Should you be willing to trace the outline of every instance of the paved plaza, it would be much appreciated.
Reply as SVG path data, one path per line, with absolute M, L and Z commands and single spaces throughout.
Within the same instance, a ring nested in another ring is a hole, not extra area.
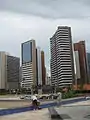
M 88 106 L 89 105 L 90 107 L 90 100 L 85 100 L 87 101 L 73 103 L 64 105 L 61 105 L 65 107 L 65 106 L 69 107 L 72 106 L 70 107 L 75 106 Z
M 0 116 L 0 120 L 50 120 L 50 118 L 49 114 L 48 109 L 42 109 L 44 110 L 39 110 L 27 112 L 20 113 L 18 114 L 14 114 L 6 116 Z
M 78 106 L 80 105 L 76 106 L 75 105 L 73 106 L 64 107 L 56 108 L 56 110 L 63 120 L 67 120 L 65 119 L 70 120 L 90 120 L 90 106 Z
M 22 107 L 31 106 L 32 104 L 32 102 L 28 100 L 24 101 L 22 100 L 18 100 L 20 101 L 0 101 L 0 109 L 11 108 L 17 108 Z M 53 100 L 49 101 L 42 101 L 39 103 L 44 104 L 51 103 L 55 102 L 55 100 L 51 101 Z
M 74 103 L 72 104 L 64 105 L 58 108 L 59 107 L 55 107 L 56 111 L 60 114 L 63 119 L 64 120 L 90 120 L 90 100 L 87 101 Z M 14 114 L 4 116 L 0 116 L 0 120 L 36 120 L 34 119 L 39 120 L 51 120 L 49 112 L 47 108 L 44 109 L 33 111 L 26 112 Z

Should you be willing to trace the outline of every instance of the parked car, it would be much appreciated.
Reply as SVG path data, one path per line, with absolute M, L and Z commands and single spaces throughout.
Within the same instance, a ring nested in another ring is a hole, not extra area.
M 20 99 L 24 99 L 26 97 L 24 96 L 20 96 Z
M 90 96 L 86 96 L 86 98 L 85 96 L 86 100 L 90 100 Z
M 31 95 L 25 95 L 25 98 L 23 99 L 27 100 L 31 100 Z
M 24 95 L 19 97 L 21 98 L 19 99 L 30 100 L 31 100 L 31 95 Z

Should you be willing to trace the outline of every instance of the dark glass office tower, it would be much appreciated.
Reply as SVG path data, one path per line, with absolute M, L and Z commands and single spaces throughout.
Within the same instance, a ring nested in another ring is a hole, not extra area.
M 8 55 L 7 56 L 7 89 L 11 89 L 9 90 L 14 89 L 18 89 L 19 87 L 19 74 L 20 62 L 20 58 Z

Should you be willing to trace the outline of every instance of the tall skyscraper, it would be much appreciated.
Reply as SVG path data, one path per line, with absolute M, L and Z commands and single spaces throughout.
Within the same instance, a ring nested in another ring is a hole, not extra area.
M 74 85 L 77 85 L 80 80 L 80 76 L 81 78 L 80 73 L 80 68 L 79 55 L 78 51 L 74 51 L 75 61 L 75 78 Z
M 88 83 L 87 75 L 88 73 L 87 72 L 86 48 L 85 48 L 85 41 L 81 41 L 77 43 L 74 43 L 74 51 L 75 51 L 75 56 L 76 56 L 76 52 L 78 54 L 78 58 L 76 57 L 76 61 L 78 59 L 79 62 L 78 62 L 79 64 L 77 65 L 77 62 L 76 62 L 76 76 L 78 76 L 77 74 L 79 74 L 80 73 L 80 76 L 79 79 L 77 78 L 77 83 L 79 86 L 80 84 L 83 85 L 83 84 L 87 84 Z M 80 70 L 78 72 L 77 67 L 79 67 Z M 80 71 L 80 72 L 79 72 Z
M 7 89 L 18 89 L 19 87 L 19 76 L 20 62 L 20 58 L 8 55 L 7 56 Z
M 18 89 L 19 87 L 19 74 L 20 60 L 18 57 L 11 56 L 5 52 L 0 52 L 0 90 L 5 90 L 10 89 L 8 90 L 14 89 Z
M 7 64 L 6 53 L 4 52 L 0 52 L 0 91 L 5 90 L 6 89 L 7 81 Z
M 31 88 L 33 84 L 35 87 L 37 85 L 36 76 L 36 45 L 35 40 L 29 40 L 29 41 L 22 43 L 22 87 L 25 88 Z
M 66 26 L 59 26 L 57 30 L 53 36 L 54 37 L 50 38 L 51 55 L 51 81 L 53 86 L 67 87 L 72 85 L 72 84 L 74 80 L 74 67 L 73 56 L 72 43 L 71 28 Z
M 41 51 L 39 47 L 37 47 L 36 52 L 36 62 L 37 66 L 36 64 L 37 68 L 37 71 L 36 69 L 37 72 L 36 71 L 37 74 L 37 85 L 42 85 L 42 70 L 41 57 Z
M 88 51 L 87 56 L 87 66 L 88 78 L 88 82 L 90 85 L 90 53 Z
M 51 87 L 51 78 L 47 73 L 46 78 L 46 85 L 50 85 Z
M 44 51 L 41 51 L 41 62 L 42 66 L 41 64 L 42 68 L 42 85 L 46 85 L 45 84 L 46 80 L 45 82 L 46 76 L 46 71 L 45 64 L 45 60 Z

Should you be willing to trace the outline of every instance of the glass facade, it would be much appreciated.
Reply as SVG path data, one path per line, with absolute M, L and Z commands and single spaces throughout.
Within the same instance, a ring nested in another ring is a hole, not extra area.
M 88 66 L 88 70 L 90 73 L 90 53 L 87 53 L 87 58 Z
M 31 62 L 32 62 L 32 42 L 29 41 L 22 44 L 22 63 Z

